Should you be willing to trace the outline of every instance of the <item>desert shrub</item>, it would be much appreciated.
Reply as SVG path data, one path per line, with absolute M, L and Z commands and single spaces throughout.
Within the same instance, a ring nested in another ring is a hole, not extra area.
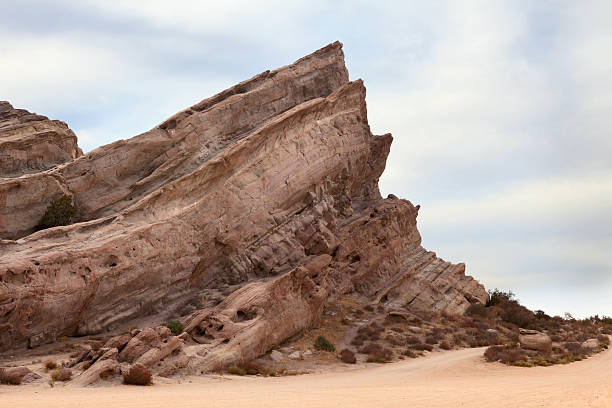
M 499 346 L 495 345 L 496 346 L 491 346 L 486 349 L 484 353 L 484 356 L 487 361 L 490 362 L 498 361 L 500 358 L 500 354 L 505 350 L 503 346 Z
M 402 352 L 402 355 L 412 358 L 416 358 L 420 355 L 409 349 L 407 349 Z
M 534 313 L 534 314 L 537 319 L 544 320 L 550 320 L 551 318 L 550 316 L 546 314 L 543 310 L 536 310 Z
M 564 344 L 564 348 L 569 352 L 577 352 L 581 347 L 581 343 L 579 342 L 567 342 Z
M 317 350 L 322 350 L 332 352 L 336 351 L 335 350 L 335 346 L 324 337 L 322 336 L 318 336 L 315 341 L 314 344 L 314 348 Z
M 552 335 L 550 336 L 552 341 L 555 342 L 559 342 L 563 341 L 563 340 L 562 336 L 558 335 Z
M 365 340 L 370 340 L 374 341 L 380 339 L 380 335 L 385 330 L 379 325 L 375 322 L 373 322 L 368 325 L 364 325 L 357 330 L 357 335 Z
M 367 305 L 363 307 L 364 310 L 369 312 L 373 312 L 374 310 L 373 306 L 371 305 Z
M 138 385 L 150 385 L 152 382 L 152 374 L 150 370 L 146 367 L 140 363 L 136 363 L 127 370 L 123 372 L 123 381 L 125 384 Z
M 356 359 L 355 354 L 354 352 L 348 349 L 343 349 L 340 353 L 340 358 L 342 362 L 349 364 L 354 364 L 356 363 Z
M 428 351 L 432 351 L 433 350 L 433 346 L 428 344 L 418 343 L 419 344 L 410 345 L 409 348 L 416 350 L 424 351 L 424 350 Z
M 384 363 L 388 362 L 392 359 L 393 355 L 392 350 L 387 349 L 376 343 L 370 343 L 359 350 L 360 353 L 367 354 L 368 356 L 366 362 Z
M 243 368 L 239 367 L 236 365 L 232 365 L 228 367 L 227 366 L 227 371 L 229 374 L 243 376 L 247 374 L 247 371 Z
M 416 344 L 421 342 L 419 338 L 413 335 L 411 335 L 406 338 L 406 343 L 409 344 Z
M 443 341 L 441 341 L 439 345 L 440 347 L 441 348 L 445 350 L 449 350 L 453 347 L 449 344 L 449 342 L 445 340 Z
M 454 345 L 459 346 L 463 345 L 462 344 L 467 338 L 464 334 L 460 333 L 457 333 L 453 335 L 453 341 Z
M 355 346 L 359 347 L 363 345 L 364 341 L 363 337 L 361 337 L 359 335 L 352 339 L 351 344 Z
M 0 368 L 0 384 L 16 385 L 20 385 L 22 381 L 22 376 L 18 373 L 10 373 L 6 370 L 2 368 Z
M 53 360 L 49 359 L 44 362 L 44 366 L 47 371 L 52 370 L 57 368 L 57 364 L 55 360 Z
M 166 327 L 169 328 L 173 335 L 176 336 L 180 335 L 183 331 L 183 325 L 178 321 L 169 321 L 171 322 L 167 323 Z
M 434 336 L 430 335 L 428 335 L 425 340 L 425 343 L 432 345 L 434 345 L 438 343 L 438 342 Z
M 600 345 L 607 346 L 611 345 L 610 344 L 610 340 L 608 336 L 603 334 L 598 336 L 597 337 L 598 342 L 599 340 Z
M 64 195 L 56 200 L 52 200 L 48 206 L 45 213 L 38 224 L 37 229 L 40 230 L 59 226 L 68 225 L 72 222 L 72 218 L 76 213 L 76 209 L 72 204 L 72 199 L 69 195 Z
M 499 305 L 504 301 L 512 301 L 515 299 L 515 295 L 512 291 L 504 292 L 496 288 L 492 291 L 490 290 L 488 291 L 489 295 L 489 299 L 486 304 L 487 307 Z
M 506 346 L 501 346 L 495 345 L 488 347 L 485 351 L 484 356 L 486 360 L 490 362 L 495 361 L 501 361 L 502 363 L 509 364 L 519 361 L 526 361 L 528 357 L 527 351 L 517 348 L 510 348 Z
M 63 367 L 56 369 L 51 372 L 51 377 L 53 381 L 69 381 L 72 377 L 72 373 L 70 369 Z
M 507 302 L 502 304 L 503 311 L 501 316 L 503 320 L 507 322 L 512 323 L 520 327 L 529 327 L 535 320 L 535 315 L 528 309 L 515 301 Z
M 223 363 L 219 362 L 218 362 L 214 364 L 212 371 L 213 372 L 220 375 L 223 375 L 225 371 L 225 367 Z
M 386 341 L 392 345 L 397 346 L 399 346 L 403 344 L 403 343 L 400 339 L 395 336 L 393 336 L 387 335 L 385 338 Z
M 476 304 L 471 304 L 466 311 L 466 315 L 473 317 L 478 316 L 478 317 L 487 318 L 488 316 L 488 310 L 485 305 L 480 304 L 478 303 L 474 303 Z

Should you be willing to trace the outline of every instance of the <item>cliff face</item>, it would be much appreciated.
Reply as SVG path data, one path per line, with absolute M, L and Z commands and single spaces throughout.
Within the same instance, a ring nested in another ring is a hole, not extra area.
M 91 334 L 113 329 L 134 319 L 155 314 L 160 318 L 184 316 L 188 332 L 197 344 L 186 350 L 192 368 L 209 369 L 216 363 L 254 357 L 318 321 L 324 304 L 351 292 L 387 307 L 403 306 L 461 314 L 472 302 L 484 302 L 488 296 L 481 284 L 464 274 L 465 266 L 446 263 L 421 247 L 416 222 L 418 207 L 393 196 L 382 200 L 377 186 L 392 142 L 392 135 L 373 136 L 368 125 L 363 82 L 349 80 L 340 43 L 334 43 L 283 68 L 267 71 L 180 112 L 145 134 L 98 148 L 88 154 L 44 172 L 0 180 L 0 242 L 0 349 L 50 342 L 62 335 Z M 32 233 L 50 201 L 64 194 L 72 196 L 77 209 L 77 223 Z

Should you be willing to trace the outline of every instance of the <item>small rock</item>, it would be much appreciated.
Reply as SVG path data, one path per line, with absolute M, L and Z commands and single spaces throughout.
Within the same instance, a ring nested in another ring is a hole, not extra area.
M 284 355 L 279 351 L 277 350 L 273 350 L 270 354 L 270 358 L 275 362 L 280 362 L 284 359 Z
M 294 360 L 300 360 L 302 359 L 302 355 L 301 355 L 300 351 L 296 351 L 288 355 L 288 358 Z
M 308 349 L 310 350 L 305 351 L 302 355 L 304 357 L 308 357 L 313 355 L 314 354 L 312 350 Z
M 158 334 L 162 340 L 167 338 L 171 336 L 172 332 L 171 331 L 168 327 L 164 326 L 157 326 L 155 329 L 155 330 Z

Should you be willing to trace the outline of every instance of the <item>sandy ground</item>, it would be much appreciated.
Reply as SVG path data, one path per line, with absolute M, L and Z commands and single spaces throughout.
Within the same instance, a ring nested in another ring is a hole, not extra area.
M 362 367 L 327 373 L 278 378 L 244 377 L 198 377 L 188 378 L 180 384 L 157 383 L 152 387 L 122 386 L 99 388 L 74 388 L 63 386 L 51 388 L 28 386 L 1 386 L 0 391 L 0 407 L 39 407 L 52 408 L 85 407 L 90 408 L 105 407 L 164 407 L 267 407 L 299 408 L 304 407 L 513 407 L 612 407 L 612 351 L 606 351 L 582 361 L 563 366 L 522 368 L 485 363 L 482 357 L 483 348 L 479 348 L 431 354 L 427 357 L 390 364 Z

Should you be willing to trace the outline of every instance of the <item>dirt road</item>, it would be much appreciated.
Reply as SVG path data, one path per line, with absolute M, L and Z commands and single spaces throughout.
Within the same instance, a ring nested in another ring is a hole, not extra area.
M 432 354 L 424 358 L 385 365 L 363 367 L 339 372 L 279 378 L 243 377 L 195 377 L 181 384 L 157 384 L 151 387 L 122 386 L 107 388 L 34 387 L 30 386 L 10 387 L 0 386 L 0 407 L 18 408 L 22 407 L 51 408 L 85 407 L 89 408 L 130 407 L 164 408 L 175 407 L 233 407 L 281 407 L 285 408 L 320 407 L 497 407 L 612 407 L 612 351 L 607 351 L 583 361 L 564 366 L 521 368 L 485 363 L 482 358 L 483 348 Z

